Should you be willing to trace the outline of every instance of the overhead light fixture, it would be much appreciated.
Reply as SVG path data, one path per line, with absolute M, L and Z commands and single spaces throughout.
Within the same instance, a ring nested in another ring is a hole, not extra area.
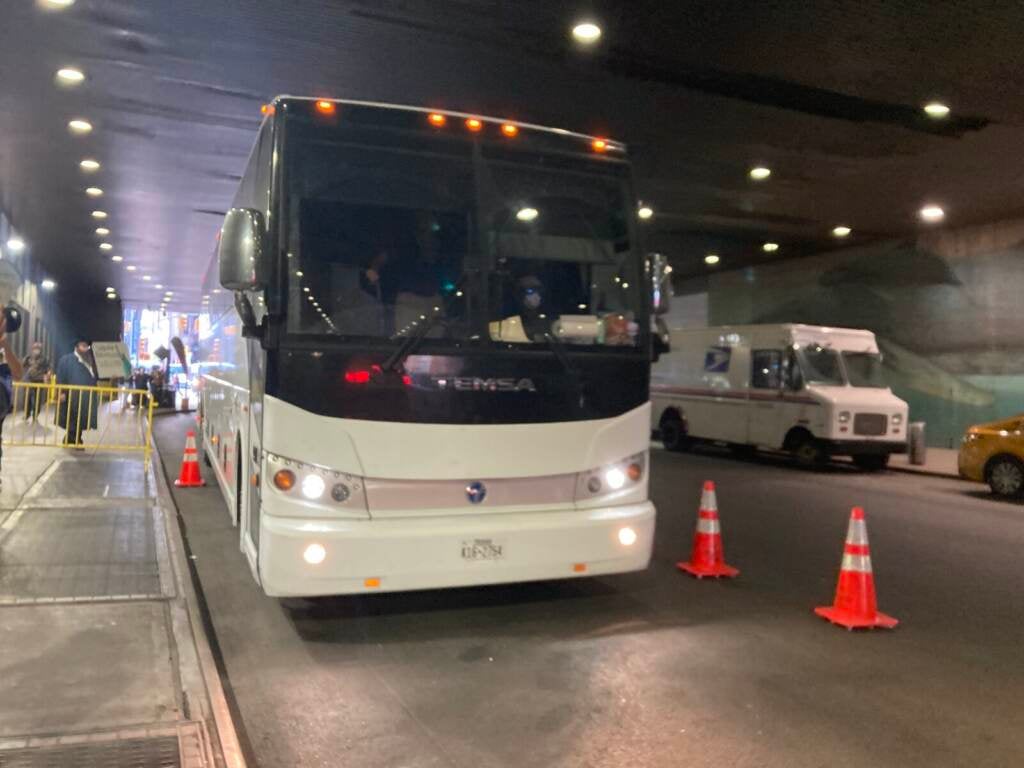
M 465 120 L 465 125 L 468 130 L 472 132 L 480 132 L 483 127 L 483 122 L 476 118 L 469 118 Z
M 85 190 L 86 194 L 92 197 L 98 197 L 104 194 L 102 189 L 98 187 L 90 187 Z
M 86 134 L 92 131 L 93 127 L 88 121 L 81 119 L 74 119 L 68 122 L 69 129 L 74 133 L 82 135 L 82 134 Z
M 771 169 L 765 166 L 755 166 L 749 170 L 749 177 L 754 180 L 759 181 L 765 180 L 770 177 L 772 172 Z
M 94 159 L 87 158 L 80 161 L 80 168 L 85 171 L 89 172 L 93 172 L 100 169 L 101 165 L 98 161 Z
M 705 264 L 710 265 L 717 265 L 720 261 L 720 257 L 716 254 L 707 254 L 704 258 Z
M 102 236 L 106 236 L 110 234 L 110 229 L 105 227 L 99 227 L 95 229 L 95 234 Z
M 322 99 L 316 102 L 316 106 L 317 110 L 324 114 L 331 114 L 335 113 L 336 109 L 335 103 L 329 100 Z
M 73 5 L 76 0 L 38 0 L 39 4 L 45 8 L 56 10 L 63 10 Z
M 576 41 L 585 45 L 590 45 L 596 43 L 600 38 L 602 34 L 602 28 L 592 21 L 582 21 L 573 26 L 572 31 L 572 36 Z
M 152 277 L 148 274 L 144 274 L 143 276 L 142 274 L 142 280 L 145 281 L 151 281 Z
M 101 210 L 94 210 L 91 214 L 93 218 L 102 220 L 107 218 L 107 213 Z
M 112 250 L 113 248 L 112 244 L 111 244 L 107 242 L 104 242 L 99 244 L 99 246 L 100 250 L 107 251 Z
M 52 280 L 47 278 L 42 280 L 40 284 L 43 289 L 48 291 L 52 290 L 56 287 L 56 283 Z
M 844 238 L 850 235 L 852 231 L 851 228 L 843 225 L 840 225 L 833 228 L 831 232 L 834 237 L 840 238 Z
M 56 73 L 57 80 L 62 83 L 70 85 L 76 85 L 84 81 L 85 77 L 84 72 L 72 67 L 60 68 Z
M 12 236 L 7 241 L 7 246 L 10 251 L 15 254 L 20 253 L 25 247 L 25 242 L 20 237 Z
M 131 272 L 136 271 L 137 267 L 134 265 L 128 265 L 125 267 L 127 271 Z
M 538 217 L 539 213 L 536 208 L 529 207 L 525 207 L 518 210 L 516 214 L 516 218 L 521 221 L 528 222 L 535 220 Z
M 117 298 L 115 293 L 109 293 L 105 295 L 108 300 L 114 300 Z
M 654 212 L 652 208 L 646 205 L 642 205 L 638 210 L 637 214 L 640 219 L 645 220 L 652 218 Z
M 153 287 L 157 289 L 161 289 L 165 286 L 162 285 L 164 284 L 158 283 L 153 286 Z
M 762 246 L 763 251 L 768 252 L 776 252 L 779 248 L 779 244 L 772 242 L 765 242 Z
M 928 205 L 921 208 L 919 214 L 924 221 L 934 223 L 944 219 L 945 213 L 941 207 L 937 205 Z
M 123 261 L 123 257 L 119 255 L 113 255 L 111 258 L 112 262 L 119 263 Z
M 941 119 L 947 117 L 951 109 L 946 105 L 939 102 L 931 102 L 923 106 L 923 111 L 930 117 L 934 119 Z

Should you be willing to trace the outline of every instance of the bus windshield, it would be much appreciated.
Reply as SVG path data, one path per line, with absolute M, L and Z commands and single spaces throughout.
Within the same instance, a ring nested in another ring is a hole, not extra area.
M 623 166 L 474 143 L 466 138 L 423 136 L 293 120 L 286 134 L 287 277 L 284 286 L 288 333 L 398 342 L 413 335 L 471 345 L 535 345 L 557 340 L 569 345 L 636 348 L 641 343 L 643 303 L 641 263 L 630 237 L 631 208 Z

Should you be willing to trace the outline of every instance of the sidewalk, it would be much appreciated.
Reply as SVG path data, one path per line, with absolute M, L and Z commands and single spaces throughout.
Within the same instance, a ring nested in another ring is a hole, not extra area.
M 888 469 L 896 471 L 946 477 L 959 478 L 958 467 L 958 451 L 953 449 L 935 448 L 928 447 L 926 451 L 926 463 L 922 465 L 911 465 L 907 454 L 896 454 L 891 456 Z
M 0 520 L 0 766 L 60 765 L 234 767 L 242 764 L 213 661 L 200 622 L 167 490 L 154 472 L 144 470 L 142 458 L 81 454 L 46 448 L 5 448 Z

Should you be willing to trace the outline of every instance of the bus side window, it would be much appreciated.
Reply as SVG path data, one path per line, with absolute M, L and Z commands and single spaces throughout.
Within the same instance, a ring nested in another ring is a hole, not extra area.
M 779 389 L 782 384 L 782 352 L 778 350 L 753 350 L 751 354 L 752 366 L 751 381 L 752 387 L 760 389 Z

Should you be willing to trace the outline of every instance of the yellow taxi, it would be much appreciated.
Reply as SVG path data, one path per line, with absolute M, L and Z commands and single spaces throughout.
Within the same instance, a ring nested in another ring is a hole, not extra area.
M 1024 497 L 1024 413 L 1004 420 L 969 427 L 964 435 L 958 458 L 959 474 L 965 479 L 988 483 L 993 493 L 1002 497 Z

